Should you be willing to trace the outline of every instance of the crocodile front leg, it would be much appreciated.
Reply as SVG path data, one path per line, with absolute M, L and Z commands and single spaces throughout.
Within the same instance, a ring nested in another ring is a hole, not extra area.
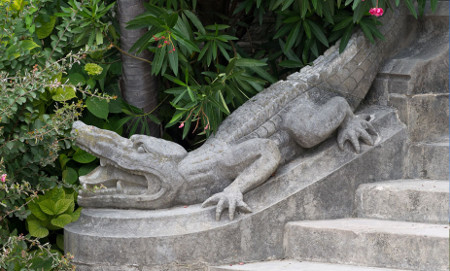
M 217 205 L 216 210 L 216 220 L 220 220 L 221 215 L 224 209 L 228 208 L 229 214 L 229 219 L 233 220 L 236 207 L 246 212 L 251 212 L 250 208 L 243 200 L 243 194 L 265 182 L 277 168 L 281 160 L 281 156 L 278 147 L 272 140 L 255 138 L 233 146 L 223 154 L 218 162 L 218 166 L 221 167 L 221 172 L 232 172 L 230 173 L 240 172 L 231 184 L 221 192 L 215 194 L 206 200 L 202 205 L 202 207 Z

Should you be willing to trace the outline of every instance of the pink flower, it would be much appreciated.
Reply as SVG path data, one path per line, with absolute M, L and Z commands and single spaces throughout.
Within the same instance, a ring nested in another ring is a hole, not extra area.
M 1 177 L 1 182 L 3 182 L 3 184 L 6 180 L 7 174 L 2 174 Z
M 182 122 L 179 126 L 179 128 L 183 128 L 184 126 L 184 122 Z
M 383 10 L 382 8 L 371 8 L 369 11 L 370 14 L 374 16 L 378 17 L 382 16 L 384 11 Z
M 207 124 L 204 129 L 205 130 L 209 129 L 209 124 Z

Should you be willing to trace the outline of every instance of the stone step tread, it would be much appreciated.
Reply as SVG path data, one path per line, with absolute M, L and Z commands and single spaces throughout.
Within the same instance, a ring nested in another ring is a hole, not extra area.
M 360 233 L 368 234 L 366 233 L 380 233 L 415 236 L 420 237 L 449 238 L 449 226 L 446 224 L 434 224 L 383 220 L 359 218 L 343 218 L 345 219 L 327 220 L 305 221 L 296 221 L 287 223 L 287 227 L 302 227 L 333 230 L 346 231 L 350 231 L 357 234 Z
M 406 179 L 396 180 L 380 182 L 372 183 L 368 183 L 360 185 L 359 189 L 375 189 L 379 190 L 400 191 L 409 191 L 414 190 L 412 191 L 434 192 L 445 193 L 449 194 L 449 180 L 432 180 L 414 179 L 410 180 Z
M 251 263 L 245 263 L 242 265 L 238 264 L 209 267 L 209 271 L 230 271 L 234 270 L 247 271 L 392 271 L 400 271 L 402 270 L 407 271 L 404 269 L 395 269 L 381 268 L 361 266 L 340 264 L 323 263 L 291 260 L 276 260 L 272 261 L 268 261 Z

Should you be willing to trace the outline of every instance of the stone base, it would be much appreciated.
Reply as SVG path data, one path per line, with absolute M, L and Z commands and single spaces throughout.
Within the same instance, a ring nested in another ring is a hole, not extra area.
M 279 169 L 273 177 L 264 184 L 246 194 L 244 200 L 251 206 L 253 214 L 239 214 L 230 222 L 225 214 L 219 222 L 214 220 L 215 212 L 214 207 L 202 209 L 199 205 L 183 206 L 162 210 L 136 210 L 84 209 L 79 220 L 65 227 L 65 251 L 73 254 L 77 270 L 178 270 L 207 270 L 207 265 L 242 262 L 250 262 L 271 259 L 279 259 L 284 256 L 283 241 L 284 226 L 287 222 L 298 220 L 329 219 L 352 216 L 355 211 L 354 193 L 358 186 L 363 183 L 402 178 L 404 174 L 404 167 L 406 128 L 391 109 L 375 108 L 366 108 L 364 113 L 374 114 L 372 123 L 381 135 L 373 147 L 363 145 L 361 154 L 355 154 L 348 144 L 343 152 L 338 149 L 335 136 Z

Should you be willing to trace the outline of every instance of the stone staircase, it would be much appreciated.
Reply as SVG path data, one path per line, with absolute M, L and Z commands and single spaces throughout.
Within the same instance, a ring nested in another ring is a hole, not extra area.
M 288 222 L 285 227 L 283 246 L 286 260 L 236 264 L 210 267 L 210 271 L 242 270 L 253 271 L 275 271 L 370 270 L 449 270 L 449 137 L 449 83 L 448 79 L 449 65 L 448 1 L 440 1 L 436 13 L 427 12 L 418 25 L 414 43 L 387 62 L 379 73 L 372 87 L 370 101 L 396 108 L 400 119 L 407 125 L 408 137 L 406 156 L 403 167 L 405 179 L 399 179 L 360 184 L 356 191 L 353 217 L 328 220 L 308 220 Z

